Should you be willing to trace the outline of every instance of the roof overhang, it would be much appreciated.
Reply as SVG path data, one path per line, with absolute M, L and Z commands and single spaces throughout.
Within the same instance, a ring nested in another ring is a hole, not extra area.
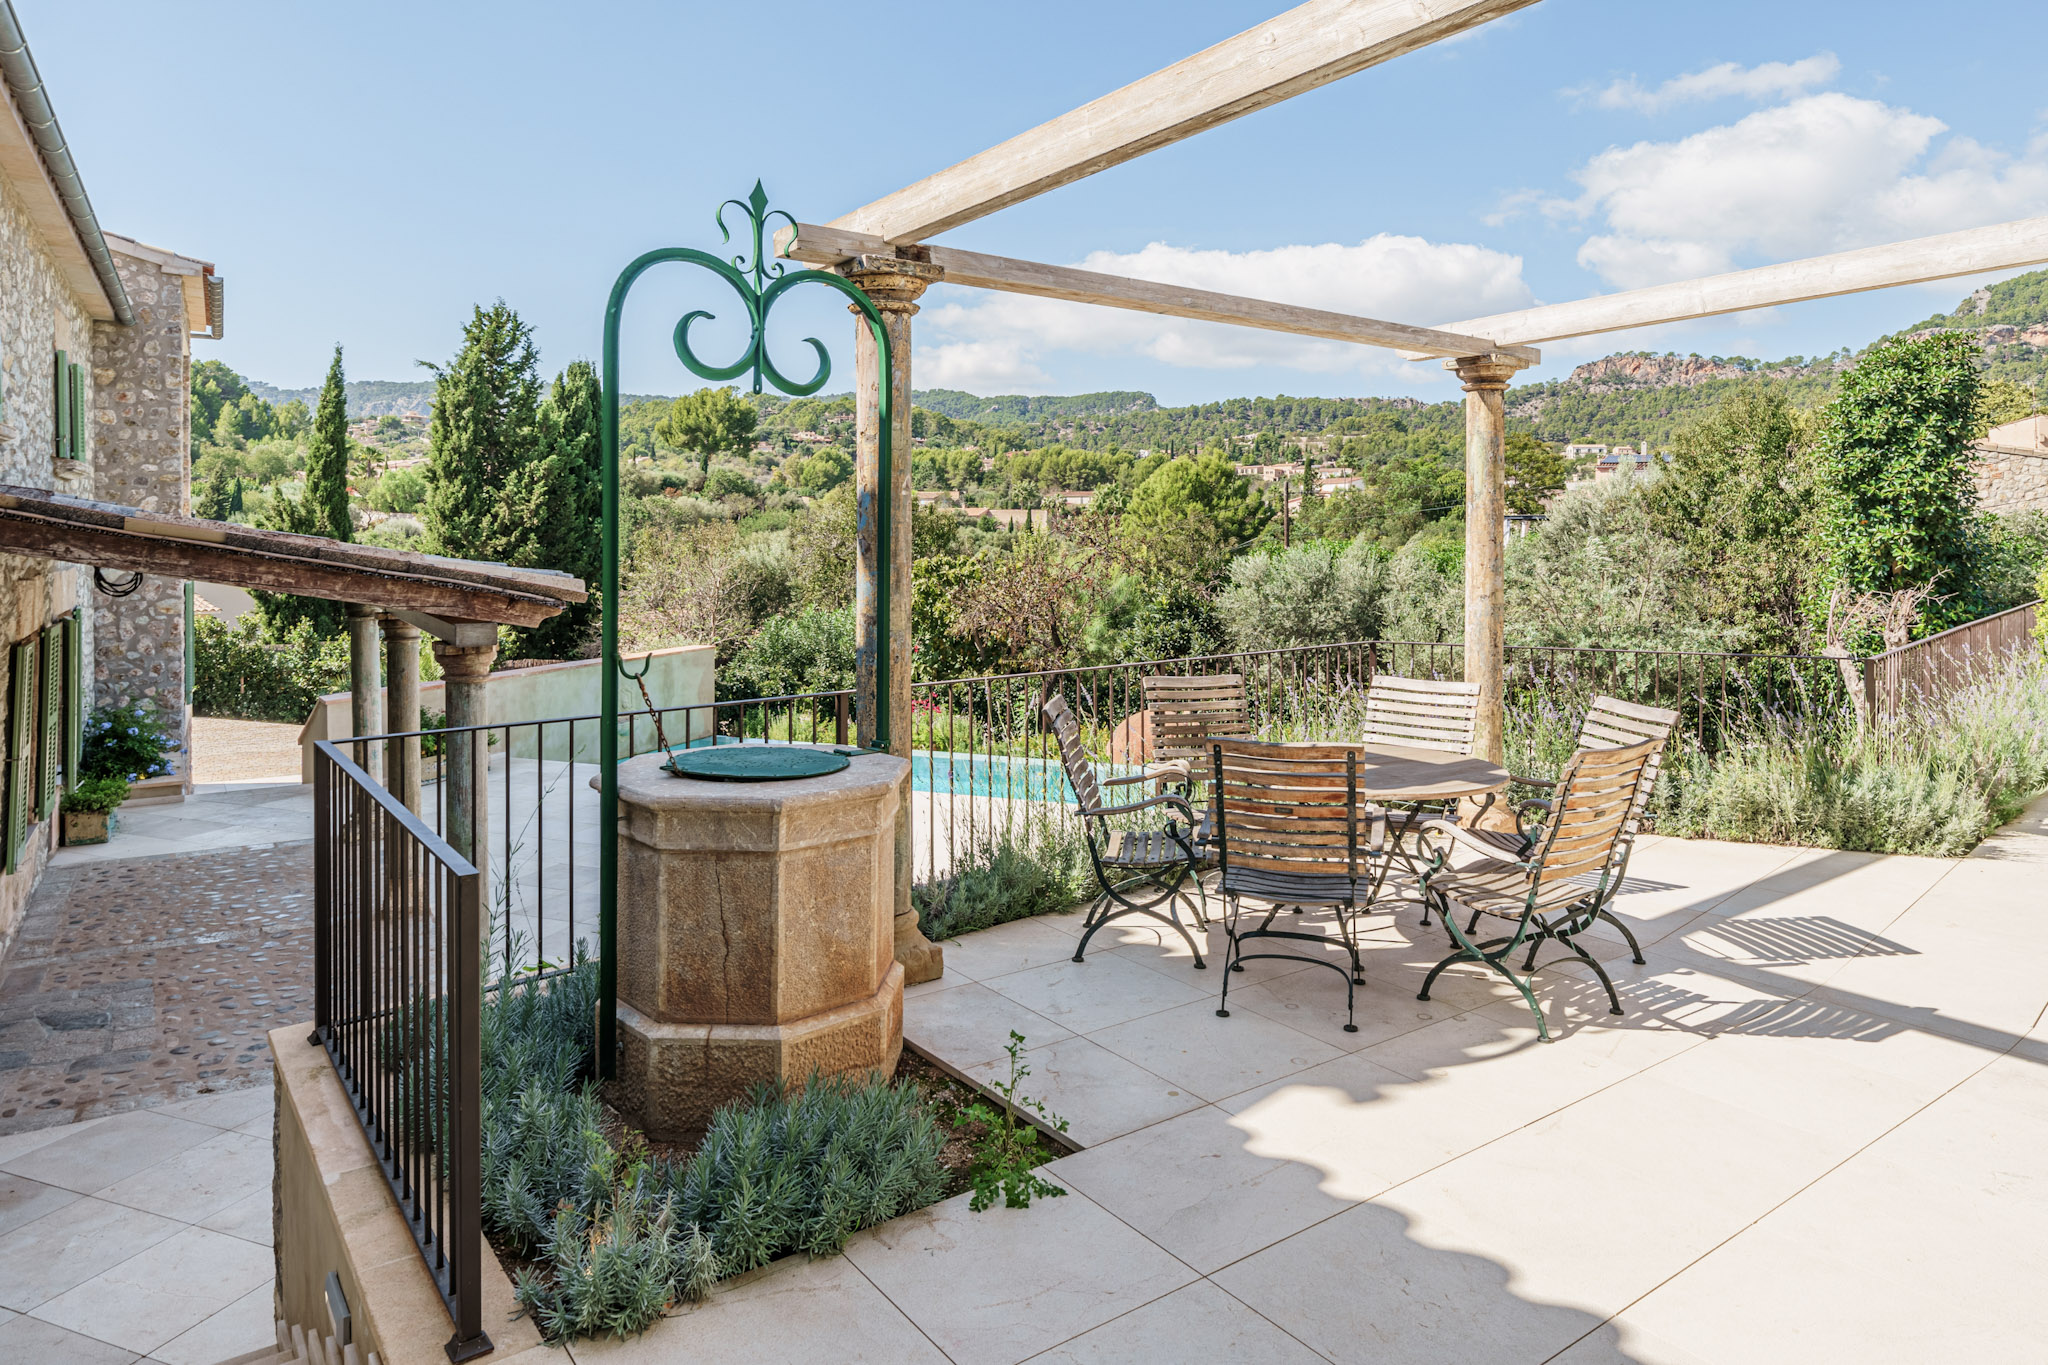
M 135 571 L 420 613 L 450 621 L 533 627 L 588 597 L 582 581 L 565 574 L 412 553 L 181 516 L 165 515 L 18 486 L 0 485 L 0 550 L 120 571 Z
M 188 331 L 194 335 L 203 335 L 218 339 L 223 335 L 222 294 L 214 263 L 191 258 L 112 233 L 104 233 L 104 239 L 113 252 L 153 264 L 167 274 L 179 277 Z
M 20 196 L 32 225 L 48 250 L 64 282 L 91 318 L 101 321 L 117 321 L 117 310 L 93 263 L 90 248 L 58 188 L 10 89 L 4 98 L 0 98 L 0 172 Z

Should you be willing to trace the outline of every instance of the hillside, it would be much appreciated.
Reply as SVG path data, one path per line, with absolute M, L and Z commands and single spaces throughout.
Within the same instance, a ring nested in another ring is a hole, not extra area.
M 1264 433 L 1280 439 L 1361 437 L 1375 451 L 1458 446 L 1462 440 L 1462 404 L 1456 399 L 1431 404 L 1410 398 L 1255 397 L 1168 408 L 1141 391 L 1107 391 L 1070 395 L 976 395 L 957 390 L 929 389 L 915 392 L 919 438 L 937 444 L 975 444 L 988 437 L 1011 449 L 1059 444 L 1088 449 L 1195 451 L 1214 445 L 1239 445 Z M 1578 440 L 1666 443 L 1680 425 L 1742 384 L 1762 381 L 1784 386 L 1795 403 L 1805 407 L 1827 401 L 1837 374 L 1854 363 L 1846 349 L 1836 355 L 1763 361 L 1754 358 L 1620 352 L 1580 365 L 1567 378 L 1511 388 L 1505 398 L 1511 424 L 1554 444 Z M 2048 269 L 1976 290 L 1951 311 L 1923 320 L 1894 335 L 1922 335 L 1945 330 L 1974 332 L 1984 350 L 1988 374 L 2048 392 Z M 835 442 L 850 439 L 849 396 L 793 401 L 762 397 L 762 438 L 790 450 L 821 433 Z M 433 382 L 425 381 L 354 381 L 347 386 L 349 417 L 431 412 Z M 317 401 L 317 389 L 286 390 L 249 380 L 250 391 L 270 402 Z M 668 401 L 665 397 L 628 394 L 621 407 Z M 643 410 L 625 425 L 649 429 L 658 413 Z
M 1988 376 L 2026 385 L 2048 395 L 2048 269 L 2029 273 L 1980 289 L 1963 299 L 1952 312 L 1933 316 L 1905 330 L 1905 335 L 1924 335 L 1940 331 L 1974 332 L 1984 353 Z

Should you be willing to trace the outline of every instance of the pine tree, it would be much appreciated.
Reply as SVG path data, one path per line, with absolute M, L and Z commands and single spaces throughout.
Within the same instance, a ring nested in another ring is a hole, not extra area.
M 506 502 L 512 524 L 523 531 L 523 539 L 509 549 L 507 562 L 521 567 L 551 569 L 576 575 L 594 590 L 601 562 L 601 385 L 593 365 L 579 359 L 558 376 L 538 411 L 537 457 L 508 481 Z M 520 632 L 511 652 L 517 658 L 574 658 L 590 636 L 598 605 L 594 600 L 568 609 L 533 630 Z
M 512 512 L 508 493 L 536 453 L 540 384 L 530 327 L 500 300 L 488 310 L 478 306 L 465 330 L 461 350 L 446 367 L 427 364 L 438 380 L 429 431 L 428 495 L 422 511 L 427 538 L 434 552 L 456 557 L 508 563 L 529 532 Z
M 304 498 L 316 533 L 346 542 L 351 539 L 353 529 L 348 500 L 348 442 L 345 389 L 341 346 L 336 346 L 309 435 Z

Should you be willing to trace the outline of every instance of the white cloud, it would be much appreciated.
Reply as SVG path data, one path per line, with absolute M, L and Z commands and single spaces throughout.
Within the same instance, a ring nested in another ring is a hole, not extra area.
M 1655 114 L 1678 104 L 1735 96 L 1758 101 L 1797 95 L 1829 83 L 1840 73 L 1841 63 L 1833 53 L 1825 52 L 1793 62 L 1769 62 L 1746 68 L 1732 61 L 1667 80 L 1653 89 L 1646 89 L 1633 77 L 1616 81 L 1597 93 L 1594 100 L 1601 108 L 1634 110 Z
M 918 388 L 952 388 L 982 395 L 1051 392 L 1053 385 L 1047 373 L 1028 359 L 1023 346 L 1015 339 L 984 341 L 960 341 L 913 349 L 913 379 Z
M 1574 200 L 1552 200 L 1543 207 L 1554 217 L 1595 223 L 1600 229 L 1582 245 L 1577 260 L 1612 285 L 1627 288 L 1738 268 L 1740 264 L 1789 259 L 2017 218 L 2048 211 L 2048 138 L 2038 139 L 2018 156 L 1997 152 L 1963 136 L 1938 144 L 1948 127 L 1938 119 L 1869 99 L 1822 92 L 1675 141 L 1642 142 L 1601 152 L 1573 174 L 1583 192 Z
M 1382 234 L 1356 244 L 1302 244 L 1249 252 L 1189 249 L 1156 242 L 1132 253 L 1096 252 L 1076 264 L 1085 269 L 1391 320 L 1426 323 L 1517 308 L 1531 301 L 1520 258 L 1472 245 L 1432 243 L 1421 238 Z M 1020 390 L 980 387 L 963 376 L 982 371 L 985 385 L 1017 382 L 999 375 L 1036 375 L 1041 388 L 1046 380 L 1038 361 L 1051 351 L 1096 356 L 1135 355 L 1179 367 L 1217 369 L 1281 366 L 1322 374 L 1381 374 L 1400 370 L 1403 363 L 1388 350 L 1019 295 L 993 293 L 926 308 L 920 323 L 935 333 L 936 345 L 917 354 L 916 373 L 919 385 L 941 386 L 938 374 L 962 376 L 943 385 L 987 392 Z

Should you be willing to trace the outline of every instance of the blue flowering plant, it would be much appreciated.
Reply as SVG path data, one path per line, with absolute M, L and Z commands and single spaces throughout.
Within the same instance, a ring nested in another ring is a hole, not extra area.
M 181 748 L 154 709 L 138 703 L 100 706 L 90 713 L 84 725 L 80 779 L 113 778 L 132 784 L 171 773 L 171 755 Z

